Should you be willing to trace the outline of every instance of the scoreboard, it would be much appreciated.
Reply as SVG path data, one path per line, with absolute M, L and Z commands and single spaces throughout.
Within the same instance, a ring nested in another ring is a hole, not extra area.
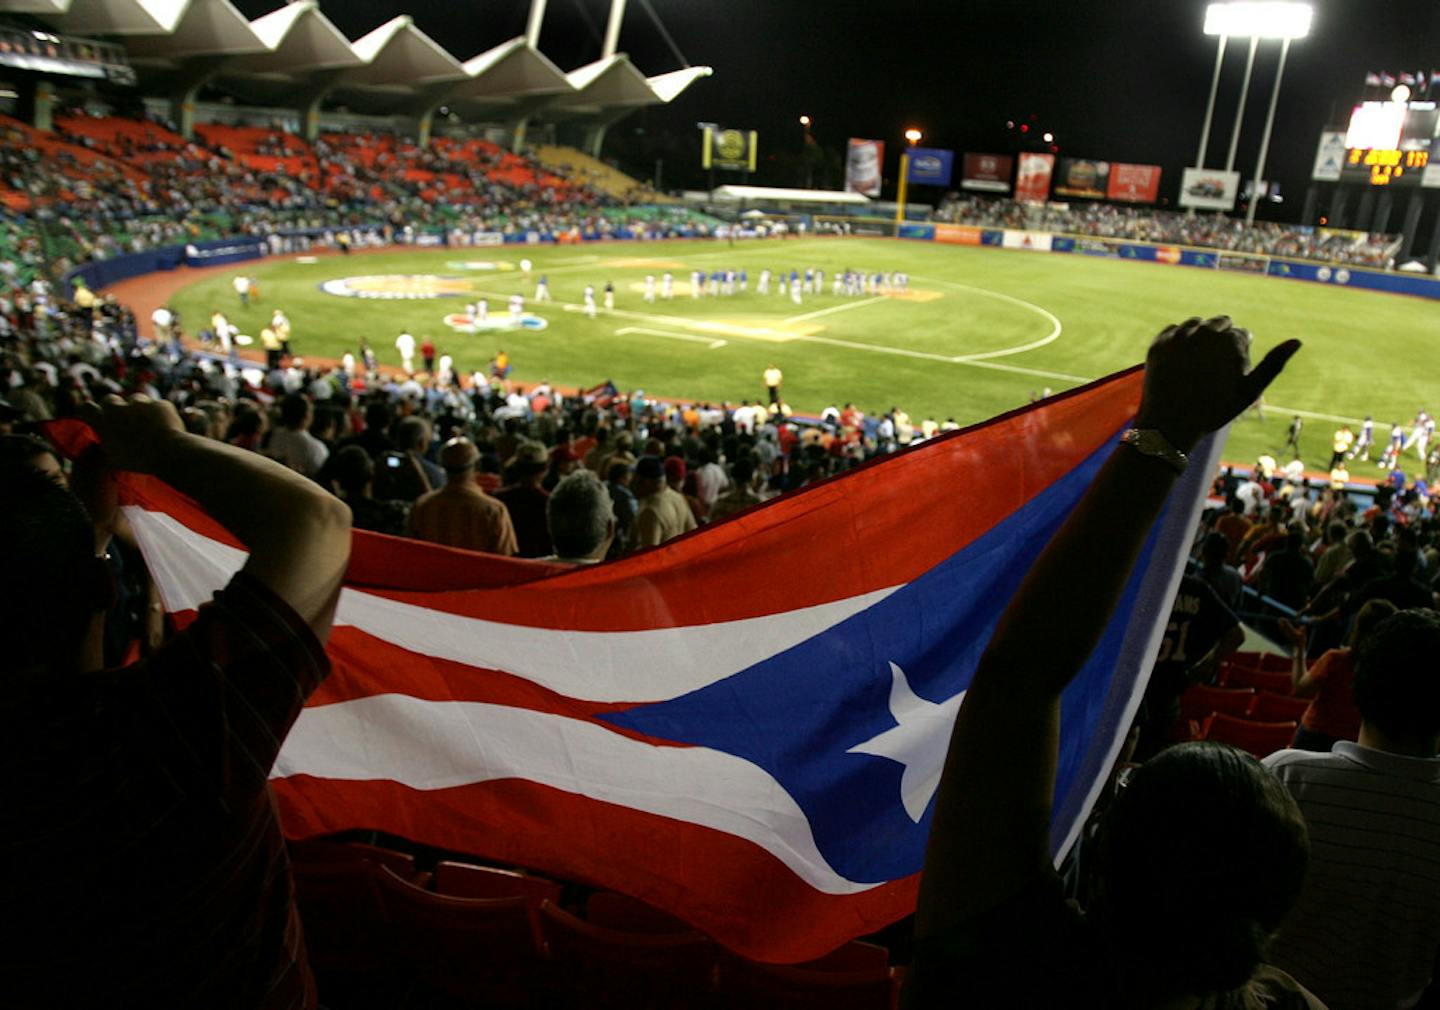
M 1422 179 L 1431 185 L 1440 166 L 1440 145 L 1436 139 L 1440 126 L 1440 109 L 1435 102 L 1366 102 L 1355 107 L 1345 137 L 1345 156 L 1340 176 L 1342 182 L 1356 182 L 1378 187 L 1409 187 L 1422 185 Z M 1433 154 L 1437 159 L 1437 168 L 1426 172 Z

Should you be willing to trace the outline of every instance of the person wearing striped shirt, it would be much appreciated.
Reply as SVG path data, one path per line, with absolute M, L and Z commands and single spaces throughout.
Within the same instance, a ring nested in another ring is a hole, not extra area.
M 137 396 L 129 404 L 113 396 L 84 408 L 108 467 L 157 477 L 195 500 L 249 552 L 241 568 L 212 600 L 194 599 L 190 623 L 153 655 L 127 667 L 105 670 L 98 645 L 103 616 L 114 591 L 91 531 L 104 496 L 94 496 L 90 514 L 75 496 L 39 472 L 0 471 L 0 552 L 8 568 L 0 610 L 6 680 L 0 715 L 7 820 L 1 888 L 9 930 L 0 958 L 4 1006 L 22 1008 L 172 1008 L 312 1010 L 318 1001 L 295 906 L 293 883 L 267 777 L 281 745 L 305 701 L 330 670 L 324 650 L 350 550 L 350 510 L 315 483 L 255 453 L 185 432 L 174 405 Z
M 1440 946 L 1440 716 L 1440 613 L 1412 608 L 1385 618 L 1355 649 L 1354 700 L 1362 720 L 1357 742 L 1338 741 L 1328 753 L 1283 749 L 1264 761 L 1289 789 L 1305 816 L 1311 843 L 1310 871 L 1297 907 L 1272 947 L 1271 959 L 1322 998 L 1332 1010 L 1397 1010 L 1414 1006 L 1429 983 Z

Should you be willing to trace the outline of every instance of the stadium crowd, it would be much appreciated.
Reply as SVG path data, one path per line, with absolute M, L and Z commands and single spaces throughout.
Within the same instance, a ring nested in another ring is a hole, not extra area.
M 1291 257 L 1382 268 L 1392 267 L 1398 237 L 1384 234 L 1365 235 L 1267 222 L 1248 224 L 1225 215 L 1185 213 L 1096 202 L 1032 204 L 1006 199 L 990 199 L 952 193 L 935 212 L 938 220 L 984 227 L 1018 229 L 1214 249 L 1230 252 Z
M 194 140 L 183 139 L 168 123 L 97 117 L 75 110 L 57 119 L 56 133 L 44 139 L 21 123 L 0 117 L 0 242 L 27 280 L 45 264 L 47 247 L 55 274 L 83 263 L 167 245 L 238 236 L 259 237 L 292 232 L 382 233 L 386 242 L 427 232 L 464 246 L 478 234 L 608 234 L 625 227 L 660 236 L 681 228 L 708 233 L 713 221 L 680 208 L 629 208 L 621 201 L 530 157 L 507 152 L 485 141 L 438 138 L 428 150 L 392 135 L 326 133 L 313 145 L 277 127 L 200 127 Z
M 1227 505 L 1206 515 L 1171 625 L 1181 643 L 1164 651 L 1133 742 L 1153 759 L 1133 770 L 1097 829 L 1095 881 L 1078 893 L 1096 911 L 1088 925 L 1070 917 L 1045 862 L 1045 768 L 1011 758 L 1023 733 L 1042 732 L 1024 706 L 1047 706 L 1084 659 L 1174 475 L 1168 464 L 1122 447 L 1026 581 L 976 675 L 960 722 L 951 755 L 994 788 L 942 789 L 920 905 L 910 992 L 914 1005 L 937 1005 L 959 992 L 1019 994 L 1014 1005 L 1058 1005 L 1056 985 L 1124 997 L 1087 1005 L 1155 1006 L 1171 994 L 1220 994 L 1282 1006 L 1321 1006 L 1295 986 L 1293 975 L 1336 1009 L 1409 1005 L 1429 983 L 1440 936 L 1440 891 L 1426 871 L 1440 856 L 1436 598 L 1440 536 L 1433 491 L 1388 485 L 1363 506 L 1342 490 L 1255 472 L 1221 474 L 1215 492 Z M 325 666 L 319 655 L 353 526 L 563 565 L 590 564 L 671 539 L 951 427 L 892 410 L 867 416 L 848 404 L 808 423 L 787 415 L 778 368 L 765 371 L 766 397 L 738 405 L 666 404 L 604 384 L 574 394 L 510 381 L 508 360 L 469 378 L 377 369 L 362 348 L 358 366 L 233 366 L 180 340 L 179 320 L 157 342 L 111 297 L 71 303 L 39 281 L 0 300 L 4 533 L 12 567 L 3 614 L 25 689 L 8 701 L 7 725 L 32 759 L 109 789 L 90 720 L 130 728 L 127 701 L 107 693 L 67 724 L 74 673 L 117 667 L 141 650 L 152 670 L 192 676 L 212 648 L 224 663 L 236 634 L 260 636 L 265 651 L 238 650 L 237 671 L 263 684 L 262 724 L 237 724 L 228 740 L 262 771 Z M 152 821 L 94 808 L 154 847 L 172 917 L 159 935 L 248 915 L 237 929 L 164 983 L 188 994 L 230 985 L 251 1006 L 313 1006 L 279 838 L 259 774 L 228 778 L 221 794 L 241 815 L 178 803 Z M 171 637 L 138 554 L 82 456 L 60 490 L 67 466 L 34 434 L 47 419 L 87 418 L 118 465 L 157 474 L 197 499 L 251 549 L 252 561 L 193 632 Z M 1235 650 L 1237 612 L 1293 642 L 1292 693 L 1309 699 L 1292 745 L 1266 758 L 1273 775 L 1218 743 L 1170 744 L 1193 736 L 1178 707 Z M 1256 399 L 1264 382 L 1226 374 L 1229 321 L 1190 324 L 1151 353 L 1163 390 L 1148 394 L 1141 419 L 1183 449 Z M 101 859 L 72 880 L 77 906 L 116 892 L 115 867 Z M 193 882 L 175 864 L 242 882 L 194 904 Z M 155 955 L 147 939 L 90 938 L 125 962 Z M 44 809 L 55 773 L 29 774 L 21 810 Z M 37 930 L 21 957 L 53 966 L 58 944 Z M 31 635 L 49 605 L 68 631 Z M 180 752 L 213 746 L 202 717 Z M 106 396 L 138 394 L 174 407 L 123 406 Z M 176 831 L 201 839 L 183 861 L 172 845 Z M 1221 387 L 1190 389 L 1197 367 Z M 1026 971 L 1036 948 L 1057 964 Z M 136 978 L 127 963 L 95 978 Z M 26 889 L 19 908 L 56 895 Z M 264 845 L 236 847 L 254 831 Z M 99 915 L 86 929 L 115 929 Z M 54 984 L 49 970 L 23 976 Z

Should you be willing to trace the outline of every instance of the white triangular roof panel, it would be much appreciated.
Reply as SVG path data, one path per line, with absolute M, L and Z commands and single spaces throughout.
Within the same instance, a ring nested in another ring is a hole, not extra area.
M 131 38 L 126 41 L 126 48 L 132 57 L 141 59 L 150 58 L 180 59 L 194 56 L 215 54 L 234 55 L 268 52 L 271 47 L 262 40 L 246 18 L 227 0 L 192 0 L 172 34 L 161 34 Z
M 343 33 L 321 13 L 314 0 L 302 0 L 250 22 L 255 34 L 273 51 L 241 56 L 232 64 L 226 67 L 226 72 L 300 74 L 321 70 L 358 66 L 362 63 Z
M 352 43 L 352 48 L 365 64 L 345 76 L 347 85 L 366 85 L 392 87 L 404 87 L 465 79 L 466 71 L 458 61 L 422 31 L 415 27 L 410 16 L 400 16 Z
M 565 75 L 554 63 L 528 44 L 522 35 L 465 61 L 463 67 L 470 79 L 458 84 L 451 94 L 453 98 L 508 98 L 552 94 L 562 94 L 574 91 Z
M 66 5 L 46 5 L 52 8 L 59 6 L 59 12 L 47 14 L 47 19 L 58 29 L 80 35 L 100 35 L 167 34 L 174 31 L 191 0 L 72 0 Z
M 698 79 L 713 75 L 713 68 L 706 66 L 687 68 L 648 78 L 647 82 L 651 89 L 661 101 L 668 104 Z

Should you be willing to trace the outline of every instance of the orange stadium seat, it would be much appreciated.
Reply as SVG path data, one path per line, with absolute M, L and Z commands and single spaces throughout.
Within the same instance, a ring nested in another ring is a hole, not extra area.
M 1277 694 L 1266 691 L 1259 691 L 1247 716 L 1257 721 L 1299 721 L 1310 706 L 1310 699 Z
M 1202 684 L 1190 686 L 1180 697 L 1181 719 L 1203 720 L 1215 711 L 1237 716 L 1247 715 L 1256 693 L 1252 688 L 1217 688 Z
M 1223 686 L 1233 688 L 1247 688 L 1287 696 L 1293 694 L 1293 685 L 1290 673 L 1263 671 L 1231 666 L 1223 669 L 1220 678 Z

